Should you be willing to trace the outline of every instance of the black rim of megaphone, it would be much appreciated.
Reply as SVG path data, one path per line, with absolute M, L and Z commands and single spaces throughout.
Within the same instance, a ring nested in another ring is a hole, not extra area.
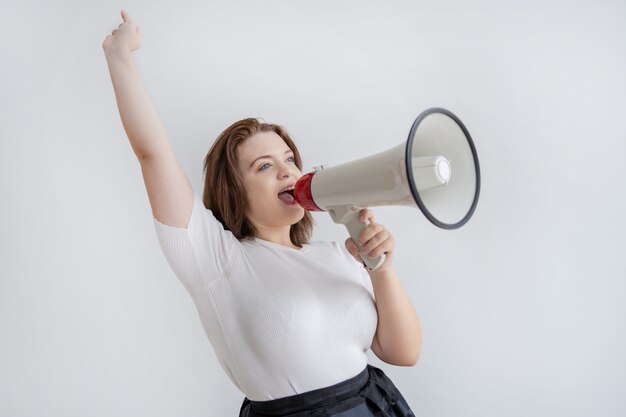
M 423 111 L 415 120 L 410 130 L 406 148 L 405 161 L 412 161 L 412 154 L 413 140 L 417 129 L 421 122 L 428 116 L 434 113 L 441 113 L 453 119 L 462 130 L 470 146 L 474 162 L 476 178 L 476 188 L 473 202 L 471 208 L 459 222 L 452 224 L 442 222 L 432 215 L 423 202 L 415 185 L 411 164 L 405 163 L 410 188 L 417 205 L 430 222 L 443 229 L 456 229 L 464 225 L 470 219 L 474 212 L 477 205 L 480 189 L 480 172 L 479 163 L 476 150 L 472 139 L 467 129 L 457 116 L 448 110 L 443 108 L 435 107 Z

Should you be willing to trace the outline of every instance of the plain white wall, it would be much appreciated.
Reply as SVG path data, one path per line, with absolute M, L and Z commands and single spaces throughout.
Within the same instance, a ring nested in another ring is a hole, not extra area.
M 125 8 L 143 29 L 143 46 L 133 54 L 146 87 L 169 134 L 174 149 L 195 190 L 202 193 L 202 161 L 213 140 L 230 122 L 254 115 L 286 127 L 300 148 L 306 170 L 323 163 L 334 165 L 385 150 L 405 140 L 414 118 L 427 107 L 442 106 L 458 115 L 472 134 L 479 154 L 483 179 L 479 206 L 468 224 L 455 232 L 437 229 L 416 209 L 401 207 L 373 208 L 377 217 L 397 240 L 396 270 L 422 321 L 425 348 L 416 367 L 392 367 L 371 355 L 371 363 L 382 368 L 395 382 L 418 416 L 623 416 L 626 412 L 626 313 L 625 309 L 626 183 L 622 160 L 626 150 L 626 5 L 619 1 L 532 1 L 508 5 L 500 1 L 245 1 L 9 2 L 1 0 L 0 23 L 0 417 L 45 416 L 237 416 L 243 397 L 219 366 L 191 299 L 170 269 L 158 246 L 140 169 L 122 128 L 101 42 L 121 21 L 120 10 Z M 347 233 L 324 213 L 316 213 L 314 239 L 345 241 Z

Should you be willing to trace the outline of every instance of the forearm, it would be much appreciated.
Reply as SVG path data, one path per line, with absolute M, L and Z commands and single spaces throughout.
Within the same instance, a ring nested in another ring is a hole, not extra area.
M 412 304 L 402 287 L 394 268 L 386 271 L 370 271 L 369 273 L 373 286 L 378 316 L 377 338 L 381 348 L 387 357 L 398 363 L 414 363 L 418 360 L 422 347 L 422 331 L 419 317 Z
M 122 123 L 134 152 L 140 160 L 154 154 L 159 150 L 170 146 L 165 129 L 159 119 L 156 110 L 149 98 L 138 72 L 130 52 L 110 50 L 104 50 Z

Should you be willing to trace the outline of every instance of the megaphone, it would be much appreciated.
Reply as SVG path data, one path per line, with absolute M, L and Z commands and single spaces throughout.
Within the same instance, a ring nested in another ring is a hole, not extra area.
M 363 230 L 370 222 L 362 223 L 358 220 L 359 211 L 365 207 L 394 205 L 405 206 L 417 206 L 431 223 L 443 229 L 457 229 L 469 220 L 477 205 L 480 189 L 480 168 L 475 146 L 468 131 L 459 118 L 446 109 L 435 107 L 423 111 L 414 121 L 406 141 L 386 151 L 367 157 L 332 167 L 322 166 L 300 178 L 295 185 L 294 198 L 304 209 L 311 211 L 327 211 L 335 223 L 345 225 L 351 237 L 360 248 L 359 239 Z M 367 270 L 372 271 L 380 267 L 385 261 L 385 254 L 373 259 L 360 252 L 361 257 Z

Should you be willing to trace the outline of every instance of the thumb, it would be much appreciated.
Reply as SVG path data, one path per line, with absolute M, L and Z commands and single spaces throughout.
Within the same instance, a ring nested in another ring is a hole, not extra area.
M 122 9 L 121 12 L 122 20 L 123 18 L 124 22 L 128 22 L 132 21 L 132 19 L 126 10 Z
M 348 252 L 359 261 L 361 261 L 361 259 L 358 248 L 354 242 L 352 238 L 348 238 L 345 242 L 345 245 Z

